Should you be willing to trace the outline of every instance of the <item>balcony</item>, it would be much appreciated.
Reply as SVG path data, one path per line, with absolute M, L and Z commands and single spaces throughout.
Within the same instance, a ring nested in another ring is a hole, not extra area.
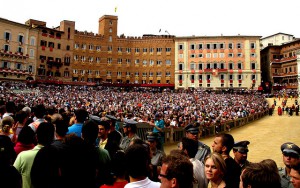
M 285 73 L 272 73 L 272 76 L 275 77 L 280 77 L 293 76 L 297 76 L 297 72 L 289 72 Z
M 274 63 L 282 63 L 286 62 L 295 61 L 297 60 L 297 56 L 293 56 L 291 57 L 287 57 L 279 59 L 275 59 L 271 60 L 273 64 Z
M 204 69 L 204 72 L 213 72 L 213 69 L 209 68 L 211 69 Z
M 42 36 L 47 37 L 49 35 L 46 33 L 42 33 Z
M 220 72 L 227 72 L 229 70 L 227 69 L 217 69 L 219 73 Z

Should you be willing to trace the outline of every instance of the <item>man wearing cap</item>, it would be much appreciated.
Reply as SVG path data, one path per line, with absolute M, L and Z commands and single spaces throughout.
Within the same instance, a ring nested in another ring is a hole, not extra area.
M 126 136 L 121 140 L 120 146 L 125 152 L 126 150 L 130 144 L 131 141 L 140 137 L 136 134 L 137 129 L 137 125 L 136 127 L 137 122 L 131 119 L 126 119 L 125 121 L 124 119 L 123 131 Z
M 247 155 L 249 150 L 248 149 L 248 145 L 251 143 L 248 141 L 239 141 L 241 142 L 236 142 L 233 147 L 234 160 L 239 164 L 242 170 L 247 166 L 251 163 L 247 160 Z
M 199 126 L 194 126 L 193 124 L 189 124 L 184 128 L 186 133 L 186 137 L 190 139 L 192 139 L 198 141 L 198 151 L 196 155 L 195 154 L 195 158 L 199 160 L 203 163 L 206 156 L 211 153 L 210 147 L 199 141 L 199 136 L 198 138 L 199 132 Z
M 151 155 L 151 164 L 153 176 L 153 181 L 159 181 L 158 176 L 158 172 L 159 172 L 162 165 L 162 159 L 165 155 L 165 153 L 159 149 L 158 150 L 159 146 L 157 146 L 161 143 L 159 142 L 157 133 L 150 132 L 147 136 L 147 143 L 149 144 Z
M 111 138 L 115 141 L 121 141 L 122 137 L 122 134 L 118 131 L 117 131 L 115 127 L 116 125 L 117 118 L 115 116 L 111 115 L 107 115 L 104 117 L 108 118 L 108 121 L 110 125 L 110 131 L 109 129 L 110 138 Z
M 149 134 L 148 132 L 147 139 L 147 143 L 149 144 L 152 156 L 151 160 L 151 164 L 157 166 L 161 166 L 162 158 L 165 154 L 164 152 L 158 149 L 158 144 L 160 144 L 158 140 L 158 135 L 156 133 L 150 132 Z
M 291 166 L 293 166 L 299 164 L 300 160 L 299 161 L 300 149 L 298 146 L 291 142 L 288 142 L 281 145 L 281 149 L 283 156 L 283 162 L 285 165 L 285 167 L 284 168 L 280 167 L 279 170 L 279 174 L 281 178 L 281 184 L 282 188 L 292 188 L 293 186 L 291 182 L 290 183 L 291 176 L 290 178 Z

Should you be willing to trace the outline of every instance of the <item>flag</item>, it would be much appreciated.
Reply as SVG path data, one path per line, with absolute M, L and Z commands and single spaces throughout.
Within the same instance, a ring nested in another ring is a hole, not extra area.
M 161 32 L 161 29 L 159 29 L 159 32 Z
M 115 12 L 117 12 L 117 7 L 115 7 Z

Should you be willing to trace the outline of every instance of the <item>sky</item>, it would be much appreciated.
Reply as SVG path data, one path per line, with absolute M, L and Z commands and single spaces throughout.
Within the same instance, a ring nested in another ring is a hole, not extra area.
M 118 35 L 124 34 L 126 36 L 141 36 L 145 34 L 163 35 L 168 34 L 178 36 L 232 36 L 236 35 L 259 36 L 266 37 L 280 32 L 293 35 L 300 39 L 300 28 L 299 23 L 300 13 L 299 9 L 300 5 L 300 0 L 275 0 L 271 1 L 263 0 L 166 0 L 87 0 L 83 1 L 75 0 L 50 0 L 46 1 L 36 0 L 11 0 L 6 2 L 7 6 L 2 3 L 0 7 L 0 17 L 9 20 L 20 23 L 24 23 L 29 19 L 34 19 L 47 22 L 47 27 L 52 28 L 60 25 L 60 21 L 64 20 L 75 21 L 75 29 L 79 31 L 98 32 L 98 19 L 104 15 L 113 15 L 118 16 Z

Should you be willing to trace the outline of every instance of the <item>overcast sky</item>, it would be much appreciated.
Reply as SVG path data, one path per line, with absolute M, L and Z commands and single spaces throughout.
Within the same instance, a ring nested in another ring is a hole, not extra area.
M 280 32 L 294 35 L 296 37 L 300 38 L 300 9 L 300 0 L 275 0 L 271 1 L 263 0 L 166 0 L 89 0 L 82 1 L 76 0 L 49 0 L 45 1 L 37 0 L 10 0 L 0 5 L 0 17 L 16 22 L 23 23 L 29 19 L 34 19 L 47 22 L 47 27 L 51 28 L 59 25 L 60 21 L 65 20 L 75 21 L 77 30 L 82 31 L 87 31 L 98 32 L 98 21 L 101 16 L 106 15 L 114 15 L 118 16 L 118 35 L 124 34 L 126 36 L 141 36 L 144 34 L 169 34 L 179 36 L 189 36 L 193 35 L 200 36 L 239 35 L 252 35 L 265 37 Z

